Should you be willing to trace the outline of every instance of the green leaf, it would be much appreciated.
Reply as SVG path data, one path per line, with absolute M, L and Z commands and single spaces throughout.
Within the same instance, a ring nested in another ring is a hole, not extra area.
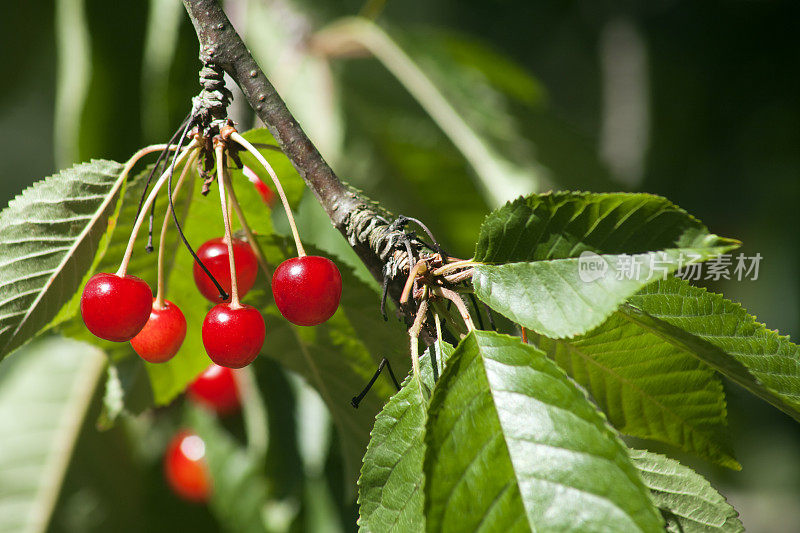
M 555 340 L 534 334 L 529 338 L 574 379 L 588 390 L 614 426 L 623 433 L 637 437 L 659 440 L 732 468 L 741 468 L 733 457 L 727 425 L 726 402 L 721 380 L 711 368 L 688 352 L 667 342 L 660 336 L 629 321 L 620 313 L 615 313 L 609 320 L 585 335 L 567 340 Z
M 655 503 L 662 510 L 667 522 L 666 530 L 671 533 L 726 533 L 743 532 L 744 528 L 735 509 L 711 485 L 707 480 L 689 468 L 672 459 L 648 451 L 631 449 L 629 453 L 632 462 L 639 472 L 646 486 L 650 488 Z
M 143 364 L 152 380 L 152 367 L 162 367 L 161 372 L 168 374 L 168 378 L 153 382 L 152 396 L 157 403 L 166 403 L 184 389 L 175 385 L 170 371 L 174 363 L 155 365 L 141 361 L 135 365 L 126 365 L 127 370 L 134 371 L 119 382 L 122 388 L 119 392 L 125 402 L 121 405 L 110 396 L 100 423 L 105 428 L 115 420 L 121 409 L 136 413 L 153 401 L 149 392 L 142 396 L 138 390 L 132 393 L 131 389 L 143 387 L 136 375 Z M 108 239 L 104 254 L 91 271 L 115 272 L 124 254 L 135 219 L 138 205 L 150 166 L 129 181 L 124 194 L 119 211 L 115 219 L 115 230 Z M 76 314 L 60 325 L 59 330 L 64 335 L 93 344 L 103 349 L 112 361 L 119 364 L 129 359 L 140 359 L 128 343 L 114 343 L 94 337 L 86 328 L 80 316 Z M 133 254 L 127 272 L 146 281 L 155 292 L 157 285 L 157 252 L 146 253 L 147 229 L 144 224 L 135 241 Z M 200 310 L 189 309 L 183 297 L 175 297 L 171 289 L 166 297 L 179 305 L 187 319 L 187 326 L 191 331 L 198 330 L 204 316 L 202 312 L 206 305 L 202 296 L 194 299 Z M 178 249 L 181 244 L 174 226 L 170 223 L 165 246 L 167 277 L 176 259 L 189 253 Z M 191 186 L 187 183 L 175 202 L 176 211 L 183 220 L 190 197 L 187 191 Z M 155 218 L 153 241 L 157 251 L 159 243 L 161 224 L 165 211 L 165 190 L 158 204 L 163 214 Z M 204 365 L 194 372 L 198 365 L 189 368 L 187 372 L 193 372 L 193 377 L 200 373 L 209 363 L 207 358 Z M 189 297 L 198 292 L 193 289 L 185 294 Z M 134 405 L 128 405 L 129 398 L 135 398 Z M 199 344 L 194 342 L 191 349 L 196 351 Z M 200 358 L 205 353 L 200 345 Z M 76 304 L 80 294 L 75 295 Z M 111 380 L 112 388 L 116 384 Z
M 391 398 L 376 418 L 367 450 L 364 456 L 359 482 L 359 525 L 362 531 L 388 532 L 423 531 L 425 527 L 423 486 L 424 482 L 423 465 L 425 450 L 424 440 L 430 391 L 434 386 L 430 347 L 420 359 L 421 380 L 412 375 L 406 379 L 401 390 Z M 448 343 L 437 343 L 437 364 L 441 366 L 454 350 Z
M 360 462 L 366 448 L 375 415 L 395 389 L 388 380 L 378 380 L 357 410 L 350 405 L 350 399 L 358 393 L 372 376 L 383 356 L 389 359 L 396 373 L 403 375 L 410 365 L 407 353 L 408 337 L 398 322 L 384 322 L 379 311 L 379 294 L 356 278 L 350 269 L 337 261 L 343 280 L 343 291 L 339 309 L 335 315 L 324 324 L 313 327 L 300 327 L 292 325 L 282 317 L 272 301 L 271 291 L 253 289 L 251 303 L 259 308 L 266 318 L 268 334 L 262 353 L 277 360 L 286 368 L 299 374 L 318 392 L 328 408 L 340 437 L 348 492 L 354 488 L 353 482 L 357 479 Z M 271 264 L 277 264 L 296 254 L 283 239 L 259 237 L 259 242 Z M 317 254 L 315 250 L 307 248 L 308 254 Z
M 80 428 L 104 366 L 105 358 L 100 351 L 85 344 L 58 338 L 52 338 L 30 345 L 17 355 L 0 365 L 0 474 L 0 531 L 44 531 L 55 505 Z
M 521 343 L 518 338 L 476 330 L 462 340 L 449 362 L 431 398 L 426 436 L 425 482 L 427 531 L 442 531 L 457 523 L 463 530 L 564 531 L 661 531 L 661 519 L 651 502 L 648 492 L 628 458 L 626 448 L 581 391 L 538 349 Z
M 79 165 L 38 182 L 16 197 L 0 214 L 0 227 L 4 228 L 0 242 L 0 284 L 3 288 L 3 296 L 0 302 L 0 358 L 10 353 L 37 334 L 58 316 L 60 321 L 77 310 L 77 299 L 73 298 L 96 259 L 103 254 L 109 231 L 116 222 L 117 199 L 123 184 L 120 164 L 112 161 L 97 160 Z M 58 313 L 72 299 L 67 312 Z
M 448 250 L 465 258 L 473 253 L 476 235 L 484 218 L 488 205 L 474 183 L 469 179 L 470 167 L 445 135 L 410 98 L 403 98 L 385 89 L 395 83 L 379 65 L 357 62 L 348 65 L 345 73 L 348 125 L 348 153 L 353 154 L 342 162 L 343 173 L 353 185 L 380 199 L 383 206 L 392 212 L 410 214 L 424 221 Z M 458 189 L 459 195 L 451 194 Z
M 666 341 L 690 353 L 727 377 L 800 421 L 800 350 L 787 337 L 765 327 L 738 304 L 730 301 L 721 296 L 693 286 L 682 280 L 672 278 L 652 284 L 630 299 L 630 305 L 623 306 L 620 311 L 628 319 L 640 327 L 660 336 Z
M 409 47 L 414 56 L 419 57 L 423 67 L 434 75 L 440 83 L 448 83 L 442 78 L 449 78 L 451 86 L 442 87 L 450 94 L 459 100 L 459 106 L 470 107 L 469 99 L 481 94 L 492 96 L 489 102 L 480 102 L 491 110 L 476 109 L 473 101 L 472 109 L 466 112 L 487 116 L 483 118 L 486 129 L 494 127 L 498 138 L 513 131 L 507 122 L 513 122 L 513 116 L 509 116 L 503 99 L 498 97 L 497 92 L 532 108 L 540 108 L 547 99 L 545 88 L 530 72 L 494 47 L 491 43 L 479 40 L 473 36 L 440 29 L 428 29 L 409 32 L 404 40 L 405 46 Z M 504 124 L 491 126 L 491 116 Z
M 492 264 L 572 258 L 576 258 L 586 251 L 602 254 L 634 254 L 672 248 L 705 248 L 730 245 L 738 242 L 711 234 L 702 223 L 663 197 L 640 193 L 602 193 L 559 192 L 520 197 L 489 214 L 483 224 L 476 247 L 475 260 Z
M 701 261 L 717 256 L 733 248 L 731 245 L 718 247 L 671 249 L 646 254 L 624 255 L 593 255 L 589 260 L 601 266 L 604 275 L 586 282 L 582 277 L 582 259 L 568 259 L 476 266 L 472 278 L 476 296 L 495 310 L 515 322 L 538 333 L 554 338 L 572 337 L 583 333 L 601 324 L 628 298 L 645 286 L 678 270 L 689 253 L 694 255 Z M 622 271 L 630 264 L 640 264 L 640 268 L 630 279 L 625 276 L 619 278 L 613 273 Z
M 500 313 L 525 327 L 552 338 L 572 337 L 590 330 L 600 324 L 629 297 L 651 282 L 666 277 L 684 265 L 705 260 L 735 248 L 739 243 L 712 234 L 698 221 L 663 198 L 642 194 L 603 194 L 559 193 L 522 197 L 490 214 L 483 225 L 476 251 L 476 260 L 496 264 L 476 266 L 473 282 L 477 296 Z
M 425 479 L 422 470 L 425 449 L 424 441 L 427 401 L 422 392 L 422 385 L 415 376 L 406 381 L 401 391 L 394 395 L 377 417 L 364 460 L 359 481 L 360 530 L 365 532 L 414 531 L 424 531 L 423 497 L 422 488 Z

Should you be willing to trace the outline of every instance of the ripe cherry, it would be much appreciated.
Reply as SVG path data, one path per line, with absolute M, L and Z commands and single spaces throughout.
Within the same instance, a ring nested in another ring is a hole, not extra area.
M 262 198 L 263 202 L 269 206 L 273 206 L 276 198 L 275 194 L 254 171 L 247 166 L 245 164 L 242 169 L 244 174 L 254 186 L 255 188 Z
M 164 459 L 164 471 L 166 479 L 174 492 L 184 499 L 195 502 L 206 502 L 210 496 L 212 483 L 205 458 L 205 444 L 199 436 L 186 431 L 182 431 L 175 435 L 168 445 Z
M 197 255 L 229 295 L 231 290 L 231 276 L 227 245 L 223 238 L 215 238 L 204 243 L 197 251 Z M 244 296 L 254 285 L 256 278 L 258 265 L 255 255 L 247 242 L 237 239 L 233 239 L 233 247 L 234 259 L 236 267 L 239 295 Z M 201 293 L 208 299 L 214 303 L 222 302 L 218 291 L 213 283 L 199 265 L 195 263 L 193 267 L 193 273 L 196 285 Z
M 239 397 L 239 390 L 236 385 L 236 377 L 233 375 L 234 371 L 223 366 L 212 364 L 189 385 L 189 397 L 196 402 L 206 406 L 221 414 L 226 414 L 238 411 L 240 406 Z
M 149 318 L 143 329 L 131 340 L 132 347 L 142 359 L 152 363 L 163 363 L 172 358 L 178 351 L 185 337 L 187 327 L 185 318 L 178 306 L 166 299 L 162 306 L 157 306 L 155 297 Z
M 339 270 L 331 260 L 317 256 L 303 256 L 287 260 L 280 264 L 273 274 L 272 289 L 275 302 L 282 315 L 291 322 L 297 325 L 308 326 L 321 324 L 330 318 L 337 309 L 341 298 L 342 282 Z
M 202 335 L 203 343 L 207 353 L 213 362 L 221 366 L 232 368 L 241 368 L 252 362 L 261 350 L 265 337 L 265 323 L 259 311 L 250 305 L 241 305 L 234 307 L 227 303 L 222 303 L 213 307 L 206 316 L 202 328 Z
M 139 333 L 148 321 L 152 305 L 152 292 L 147 283 L 139 278 L 127 275 L 123 276 L 107 273 L 98 273 L 91 277 L 83 291 L 80 304 L 82 318 L 90 332 L 102 339 L 117 342 L 129 341 Z

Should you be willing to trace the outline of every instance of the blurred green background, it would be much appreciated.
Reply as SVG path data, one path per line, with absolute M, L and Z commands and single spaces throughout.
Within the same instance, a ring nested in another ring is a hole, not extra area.
M 453 254 L 468 257 L 484 213 L 515 192 L 564 188 L 600 191 L 627 190 L 661 193 L 699 218 L 715 233 L 741 239 L 745 255 L 763 255 L 758 280 L 717 282 L 708 286 L 739 302 L 769 326 L 795 338 L 799 330 L 798 244 L 800 179 L 800 3 L 789 1 L 693 1 L 655 0 L 650 2 L 417 0 L 360 2 L 353 0 L 227 0 L 225 9 L 300 121 L 338 173 L 391 210 L 425 220 Z M 3 205 L 28 184 L 74 162 L 97 158 L 124 160 L 141 145 L 167 140 L 197 91 L 197 46 L 193 31 L 178 0 L 130 2 L 61 0 L 21 2 L 4 12 L 0 26 L 0 55 L 6 72 L 0 110 L 0 199 Z M 696 461 L 687 462 L 707 475 L 740 512 L 749 531 L 800 531 L 800 427 L 786 416 L 730 384 L 729 415 L 742 472 L 723 471 Z M 142 474 L 109 477 L 103 469 L 135 469 L 130 431 L 95 432 L 90 411 L 50 529 L 67 531 L 100 530 L 135 514 L 136 505 L 118 505 L 115 518 L 92 516 L 93 498 L 114 492 L 113 484 L 141 478 Z M 447 132 L 447 119 L 431 120 L 430 110 L 413 96 L 413 72 L 389 73 L 398 63 L 376 61 L 363 52 L 323 57 L 313 34 L 336 19 L 361 12 L 376 19 L 438 88 L 471 133 L 463 146 Z M 308 196 L 301 208 L 301 227 L 322 248 L 340 250 L 344 247 Z M 150 494 L 145 501 L 207 528 L 215 528 L 207 512 Z M 258 123 L 240 100 L 231 109 L 243 130 Z M 113 459 L 104 467 L 97 449 L 117 449 L 129 464 Z M 486 180 L 503 169 L 517 178 L 505 187 Z M 353 516 L 347 513 L 331 530 L 351 529 Z

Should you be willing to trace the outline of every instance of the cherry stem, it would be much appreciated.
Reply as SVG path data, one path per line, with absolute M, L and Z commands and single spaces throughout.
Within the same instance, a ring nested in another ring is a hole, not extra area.
M 164 259 L 166 244 L 166 234 L 172 210 L 172 205 L 168 205 L 162 226 L 159 240 L 158 259 L 158 272 L 157 291 L 156 298 L 152 306 L 156 309 L 162 309 L 164 304 L 165 280 L 165 263 Z M 198 152 L 194 151 L 189 158 L 183 168 L 177 183 L 172 194 L 173 200 L 176 198 L 192 165 L 197 158 Z
M 306 253 L 302 245 L 291 209 L 283 188 L 276 174 L 271 166 L 257 149 L 237 132 L 233 132 L 230 137 L 254 156 L 269 174 L 275 186 L 285 210 L 296 246 L 299 257 L 304 257 Z
M 162 175 L 153 187 L 150 194 L 144 203 L 135 222 L 126 250 L 119 268 L 116 275 L 120 277 L 124 277 L 126 273 L 138 232 L 146 216 L 149 208 L 160 189 L 169 178 L 171 169 L 181 163 L 187 156 L 192 149 L 196 147 L 197 142 L 193 140 Z
M 440 370 L 439 366 L 444 364 L 443 358 L 442 337 L 442 329 L 440 315 L 434 310 L 433 314 L 435 323 L 436 339 L 435 343 L 431 352 L 431 362 L 434 385 L 438 380 Z
M 230 307 L 233 309 L 238 309 L 242 307 L 239 300 L 238 285 L 233 248 L 232 234 L 226 199 L 226 192 L 225 180 L 226 176 L 225 167 L 225 146 L 220 142 L 215 148 L 217 171 L 217 179 L 219 187 L 220 201 L 221 208 L 225 230 L 225 240 L 227 245 L 231 278 L 231 300 Z
M 151 145 L 143 148 L 136 152 L 125 164 L 121 173 L 121 177 L 125 178 L 136 164 L 145 156 L 151 153 L 163 151 L 169 146 L 165 144 L 158 144 L 156 145 Z
M 451 271 L 460 269 L 465 268 L 477 266 L 483 264 L 472 260 L 463 260 L 459 261 L 453 262 L 433 270 L 432 274 L 435 276 L 443 275 Z
M 433 289 L 435 293 L 453 302 L 458 310 L 469 332 L 476 330 L 468 309 L 458 293 L 444 287 L 437 287 Z
M 478 302 L 474 294 L 471 291 L 468 295 L 473 307 L 478 324 L 478 329 L 483 330 L 485 329 Z
M 255 237 L 246 219 L 244 212 L 239 203 L 232 183 L 227 168 L 225 169 L 226 177 L 226 184 L 229 199 L 247 239 L 250 246 L 256 257 L 258 263 L 268 281 L 268 284 L 271 284 L 272 272 L 264 254 L 257 242 Z
M 165 153 L 171 149 L 171 144 L 161 144 L 159 145 L 151 145 L 140 150 L 133 155 L 126 164 L 121 175 L 125 179 L 130 171 L 141 158 L 146 155 L 157 151 L 161 152 L 155 166 L 153 167 L 148 178 L 148 185 L 153 173 L 159 164 Z M 152 251 L 151 243 L 152 235 L 152 211 L 150 217 L 150 230 L 148 244 L 148 251 Z M 143 197 L 146 192 L 147 186 L 143 191 Z M 140 209 L 141 207 L 141 200 L 140 202 Z
M 468 269 L 455 273 L 444 276 L 444 279 L 449 283 L 454 285 L 462 282 L 470 278 L 474 275 L 474 268 L 468 268 Z
M 165 157 L 169 151 L 176 151 L 180 148 L 177 146 L 173 146 L 183 130 L 186 124 L 191 118 L 191 114 L 186 116 L 178 128 L 170 139 L 167 144 L 164 145 L 153 167 L 149 173 L 144 187 L 143 188 L 136 214 L 137 218 L 142 210 L 143 204 L 146 198 L 147 192 L 153 177 L 160 167 L 162 162 L 166 163 Z
M 419 381 L 420 377 L 418 337 L 426 316 L 428 307 L 428 299 L 423 299 L 420 303 L 418 310 L 413 323 L 409 330 L 412 365 L 414 375 Z
M 437 314 L 441 315 L 444 319 L 447 324 L 451 327 L 455 335 L 462 337 L 465 335 L 461 332 L 465 329 L 463 325 L 456 322 L 449 310 L 445 307 L 441 301 L 437 300 L 433 300 L 432 305 L 435 309 Z
M 414 282 L 418 274 L 425 273 L 427 264 L 424 259 L 421 259 L 410 269 L 408 277 L 399 301 L 402 305 L 406 303 L 412 290 Z

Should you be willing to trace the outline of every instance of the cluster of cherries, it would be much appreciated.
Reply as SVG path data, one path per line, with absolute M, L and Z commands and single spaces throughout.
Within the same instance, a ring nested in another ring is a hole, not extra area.
M 211 479 L 205 457 L 205 443 L 199 436 L 188 430 L 180 430 L 169 442 L 164 457 L 164 475 L 169 485 L 176 494 L 184 499 L 194 502 L 204 502 L 208 500 L 212 487 Z M 192 382 L 186 391 L 191 400 L 215 411 L 222 416 L 237 412 L 240 407 L 240 398 L 233 370 L 213 364 Z
M 202 327 L 203 345 L 213 364 L 187 388 L 189 398 L 222 414 L 234 412 L 240 408 L 238 391 L 232 369 L 244 367 L 253 361 L 262 349 L 266 332 L 264 320 L 258 309 L 238 301 L 255 285 L 259 265 L 267 272 L 268 268 L 236 199 L 226 162 L 229 157 L 238 160 L 234 150 L 243 148 L 256 158 L 269 173 L 286 212 L 299 256 L 282 262 L 272 274 L 272 292 L 276 306 L 285 318 L 296 325 L 313 326 L 327 321 L 338 309 L 342 287 L 341 275 L 335 264 L 325 257 L 306 256 L 284 191 L 273 169 L 260 153 L 229 124 L 212 139 L 205 139 L 196 129 L 188 146 L 157 145 L 141 149 L 124 165 L 123 180 L 142 156 L 159 151 L 163 152 L 154 168 L 154 173 L 162 157 L 173 148 L 175 156 L 140 206 L 119 270 L 115 273 L 98 273 L 91 277 L 84 288 L 80 302 L 81 315 L 89 331 L 101 339 L 117 342 L 128 342 L 142 359 L 151 363 L 164 363 L 176 355 L 188 333 L 185 316 L 177 305 L 164 297 L 164 238 L 170 214 L 181 231 L 173 210 L 173 199 L 195 161 L 214 159 L 220 193 L 220 204 L 225 230 L 224 236 L 207 241 L 196 251 L 193 275 L 198 291 L 214 304 L 205 317 Z M 199 436 L 182 430 L 170 441 L 164 460 L 165 478 L 176 493 L 187 500 L 202 502 L 207 500 L 211 489 L 210 477 L 205 462 L 205 445 Z M 169 204 L 159 244 L 158 271 L 158 289 L 155 296 L 146 281 L 126 273 L 138 232 L 148 211 L 164 183 L 168 183 Z M 244 173 L 267 204 L 273 204 L 274 194 L 251 169 L 244 167 Z M 236 213 L 248 240 L 233 238 L 225 191 Z M 171 189 L 172 172 L 183 162 L 183 168 L 174 195 Z
M 159 303 L 144 280 L 134 276 L 98 273 L 87 282 L 81 300 L 81 313 L 87 328 L 99 338 L 117 342 L 130 341 L 133 348 L 145 360 L 152 363 L 166 362 L 177 353 L 186 335 L 186 320 L 180 308 L 168 299 Z M 319 325 L 329 319 L 338 308 L 341 292 L 341 276 L 334 262 L 319 256 L 302 256 L 283 261 L 275 271 L 272 280 L 272 290 L 276 305 L 283 316 L 292 323 L 305 326 Z M 257 309 L 247 304 L 231 306 L 230 299 L 223 300 L 203 270 L 195 263 L 194 278 L 199 291 L 215 305 L 207 314 L 202 327 L 203 344 L 211 360 L 222 366 L 240 368 L 252 362 L 262 348 L 266 332 L 263 318 Z M 204 243 L 198 250 L 198 256 L 226 291 L 230 292 L 231 276 L 225 238 L 215 238 Z M 245 294 L 254 286 L 258 267 L 255 255 L 248 243 L 234 238 L 232 243 L 240 296 Z
M 214 305 L 207 314 L 202 326 L 202 339 L 206 351 L 213 363 L 230 368 L 241 368 L 251 363 L 262 349 L 266 332 L 263 317 L 257 309 L 237 301 L 255 285 L 259 261 L 249 242 L 232 237 L 226 220 L 226 236 L 206 241 L 198 250 L 193 272 L 197 289 Z M 180 308 L 173 302 L 162 298 L 160 290 L 155 298 L 150 287 L 144 280 L 125 273 L 122 266 L 117 273 L 97 273 L 86 283 L 80 303 L 82 317 L 88 329 L 99 338 L 117 342 L 130 341 L 133 348 L 145 361 L 161 364 L 171 359 L 181 347 L 186 334 L 186 320 Z M 283 316 L 295 325 L 312 326 L 325 322 L 335 313 L 340 301 L 342 285 L 340 272 L 332 261 L 323 257 L 306 255 L 296 236 L 299 256 L 282 262 L 272 275 L 272 292 L 276 305 Z M 265 202 L 271 203 L 271 190 L 247 167 L 248 176 Z

